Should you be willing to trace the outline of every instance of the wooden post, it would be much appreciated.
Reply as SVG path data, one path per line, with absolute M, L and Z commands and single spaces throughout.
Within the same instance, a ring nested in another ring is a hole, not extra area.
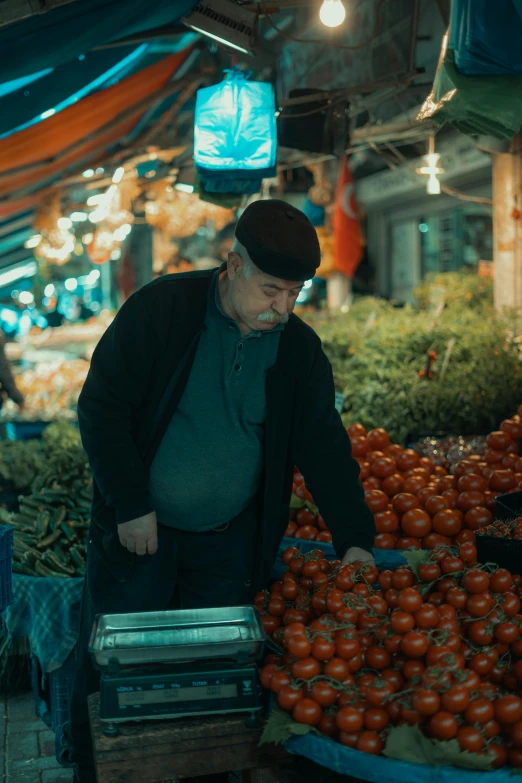
M 494 299 L 496 308 L 500 310 L 504 308 L 516 308 L 522 310 L 522 217 L 518 218 L 515 210 L 522 212 L 522 134 L 518 134 L 513 141 L 509 153 L 495 154 L 493 161 L 493 223 L 494 245 Z

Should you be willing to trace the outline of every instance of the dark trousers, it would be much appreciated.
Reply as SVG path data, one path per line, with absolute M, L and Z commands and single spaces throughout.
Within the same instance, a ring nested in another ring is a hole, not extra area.
M 206 608 L 241 605 L 251 603 L 253 598 L 251 584 L 254 565 L 259 515 L 256 503 L 221 529 L 205 533 L 190 533 L 158 525 L 158 552 L 154 555 L 139 556 L 129 553 L 113 535 L 108 547 L 102 551 L 89 540 L 87 550 L 87 570 L 83 600 L 82 618 L 77 647 L 77 664 L 71 704 L 71 716 L 72 762 L 83 768 L 93 768 L 93 754 L 86 696 L 99 690 L 99 674 L 94 667 L 88 651 L 89 638 L 96 614 L 160 611 L 172 608 Z

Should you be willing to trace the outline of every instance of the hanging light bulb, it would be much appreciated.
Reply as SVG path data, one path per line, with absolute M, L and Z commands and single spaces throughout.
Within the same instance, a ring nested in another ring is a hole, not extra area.
M 438 163 L 440 158 L 440 154 L 434 152 L 435 140 L 434 136 L 431 136 L 429 140 L 429 150 L 428 154 L 424 155 L 423 159 L 426 165 L 422 166 L 421 168 L 417 169 L 417 173 L 423 175 L 428 176 L 427 185 L 427 193 L 430 195 L 439 195 L 441 192 L 441 185 L 437 175 L 444 173 L 444 169 L 439 167 Z
M 340 26 L 345 21 L 346 12 L 343 3 L 339 0 L 324 0 L 320 10 L 320 19 L 323 24 L 328 27 L 333 28 Z

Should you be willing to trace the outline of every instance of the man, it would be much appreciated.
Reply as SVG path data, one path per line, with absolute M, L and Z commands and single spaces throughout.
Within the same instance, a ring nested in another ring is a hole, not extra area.
M 79 780 L 88 780 L 92 760 L 86 710 L 86 694 L 97 689 L 96 675 L 85 651 L 94 614 L 250 604 L 256 591 L 266 585 L 288 520 L 294 464 L 300 468 L 333 535 L 334 547 L 344 562 L 372 560 L 373 517 L 364 500 L 357 462 L 352 458 L 349 438 L 335 409 L 332 370 L 313 331 L 291 313 L 305 281 L 313 277 L 321 259 L 316 231 L 301 212 L 278 200 L 262 200 L 249 205 L 236 226 L 236 241 L 222 269 L 173 275 L 156 281 L 136 293 L 123 307 L 95 351 L 79 405 L 80 430 L 95 478 L 92 524 L 88 545 L 86 586 L 82 626 L 78 648 L 79 663 L 72 705 L 74 759 L 80 767 Z
M 9 362 L 6 356 L 5 349 L 7 341 L 3 331 L 0 331 L 0 408 L 1 410 L 6 397 L 14 401 L 22 411 L 24 404 L 24 397 L 17 387 Z

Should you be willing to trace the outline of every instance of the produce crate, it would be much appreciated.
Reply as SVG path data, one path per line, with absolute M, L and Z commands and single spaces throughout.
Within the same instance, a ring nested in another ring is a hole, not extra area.
M 6 433 L 9 440 L 27 440 L 40 438 L 43 432 L 51 422 L 36 421 L 38 422 L 10 422 L 5 424 Z
M 4 611 L 13 601 L 12 578 L 13 537 L 13 528 L 5 525 L 0 525 L 0 613 Z
M 75 651 L 73 650 L 61 668 L 43 676 L 39 662 L 33 659 L 32 666 L 32 683 L 36 715 L 52 728 L 55 734 L 55 753 L 58 763 L 66 768 L 72 766 L 70 759 L 70 748 L 68 736 L 68 731 L 70 724 L 70 705 L 76 661 L 75 656 Z
M 522 491 L 519 491 L 499 496 L 496 500 L 496 506 L 495 515 L 496 519 L 505 520 L 509 520 L 519 516 L 519 513 L 522 509 Z
M 49 683 L 51 710 L 52 727 L 55 734 L 55 753 L 58 763 L 66 768 L 72 766 L 70 758 L 70 747 L 68 737 L 68 733 L 70 726 L 70 706 L 76 662 L 74 648 L 67 660 L 61 668 L 49 674 Z
M 508 569 L 512 573 L 516 574 L 522 572 L 522 541 L 486 535 L 476 536 L 477 558 L 479 563 L 496 563 L 499 567 Z
M 509 570 L 513 573 L 522 573 L 522 541 L 487 535 L 476 536 L 476 542 L 478 557 L 478 561 L 482 563 L 491 562 Z M 510 520 L 518 516 L 522 508 L 522 490 L 499 496 L 496 501 L 495 518 L 499 520 Z

